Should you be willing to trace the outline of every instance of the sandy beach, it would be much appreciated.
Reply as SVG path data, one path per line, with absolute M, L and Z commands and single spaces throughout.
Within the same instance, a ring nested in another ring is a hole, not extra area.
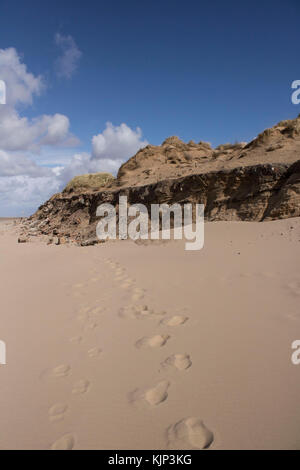
M 300 337 L 300 278 L 298 262 L 300 251 L 300 218 L 262 223 L 248 222 L 218 222 L 205 224 L 205 248 L 197 253 L 184 251 L 184 241 L 138 244 L 131 241 L 118 241 L 82 248 L 66 245 L 48 246 L 38 241 L 17 245 L 15 229 L 11 220 L 1 220 L 1 322 L 0 339 L 6 343 L 8 364 L 0 366 L 1 382 L 0 409 L 2 434 L 0 449 L 149 449 L 299 449 L 300 413 L 298 403 L 300 368 L 291 363 L 291 343 Z

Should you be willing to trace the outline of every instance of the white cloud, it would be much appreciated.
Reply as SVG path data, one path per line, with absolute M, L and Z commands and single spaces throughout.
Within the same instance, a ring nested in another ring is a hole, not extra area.
M 6 86 L 4 81 L 2 80 L 0 80 L 0 104 L 4 105 L 5 103 L 6 105 Z
M 70 79 L 78 67 L 78 64 L 82 54 L 77 46 L 75 41 L 71 35 L 64 36 L 59 33 L 56 33 L 55 38 L 55 42 L 57 46 L 61 48 L 62 52 L 61 56 L 57 59 L 56 64 L 56 69 L 58 76 Z
M 92 155 L 93 159 L 104 159 L 124 161 L 135 154 L 139 149 L 144 147 L 149 143 L 145 140 L 142 140 L 142 132 L 140 128 L 132 129 L 124 123 L 119 126 L 115 126 L 111 123 L 107 121 L 105 130 L 101 133 L 93 137 L 92 142 Z
M 43 116 L 43 122 L 46 126 L 47 130 L 47 134 L 45 136 L 42 141 L 43 144 L 55 144 L 64 140 L 68 134 L 69 130 L 70 124 L 68 117 L 60 114 L 56 114 L 53 116 Z
M 70 132 L 70 123 L 68 117 L 61 114 L 39 116 L 30 120 L 26 117 L 21 117 L 17 109 L 18 105 L 31 105 L 35 95 L 39 95 L 44 88 L 42 77 L 38 76 L 37 77 L 27 71 L 27 68 L 14 48 L 0 49 L 0 78 L 5 82 L 6 88 L 6 105 L 0 105 L 0 149 L 8 151 L 22 151 L 29 150 L 33 152 L 39 152 L 42 145 L 53 146 L 76 146 L 79 142 Z
M 8 48 L 6 49 L 0 49 L 0 76 L 6 85 L 6 101 L 8 105 L 13 106 L 20 104 L 32 104 L 33 96 L 36 95 L 40 95 L 44 87 L 42 76 L 35 76 L 27 71 L 27 67 L 21 60 L 15 48 Z
M 38 177 L 34 178 L 29 176 L 19 175 L 20 176 L 4 177 L 0 177 L 0 198 L 1 216 L 22 216 L 32 214 L 38 207 L 42 203 L 59 190 L 59 182 L 53 176 L 45 177 Z
M 102 171 L 116 172 L 119 166 L 117 161 L 103 161 L 92 160 L 90 154 L 87 153 L 75 154 L 69 163 L 63 167 L 47 168 L 37 165 L 29 159 L 16 155 L 8 154 L 0 151 L 0 216 L 11 216 L 30 215 L 44 202 L 55 193 L 61 191 L 74 176 Z
M 91 158 L 91 155 L 87 153 L 82 153 L 80 154 L 75 154 L 69 163 L 64 167 L 56 171 L 63 186 L 69 182 L 74 176 L 90 173 L 105 172 L 116 174 L 119 168 L 123 161 L 119 160 L 105 159 L 98 160 Z
M 106 171 L 116 174 L 120 165 L 148 143 L 142 136 L 141 128 L 132 129 L 125 123 L 118 126 L 108 123 L 102 132 L 92 138 L 92 154 L 84 153 L 70 154 L 71 147 L 77 145 L 79 141 L 70 131 L 70 122 L 68 117 L 59 113 L 52 115 L 42 115 L 34 118 L 22 117 L 17 109 L 18 105 L 30 105 L 34 97 L 39 95 L 44 87 L 42 78 L 29 73 L 26 66 L 21 60 L 15 49 L 11 48 L 4 50 L 0 49 L 0 77 L 5 81 L 7 89 L 7 104 L 0 107 L 0 216 L 15 215 L 28 215 L 33 212 L 54 193 L 59 191 L 76 175 Z M 60 74 L 70 78 L 76 67 L 81 54 L 71 37 L 64 37 L 57 34 L 56 41 L 63 49 L 63 55 L 59 60 Z
M 53 164 L 50 160 L 49 165 L 56 164 L 58 159 L 65 164 L 71 159 L 68 147 L 78 145 L 79 141 L 70 131 L 70 122 L 68 117 L 61 114 L 43 115 L 30 119 L 26 117 L 22 117 L 17 109 L 19 105 L 26 106 L 31 105 L 35 96 L 40 95 L 44 88 L 43 78 L 28 72 L 27 68 L 14 48 L 0 49 L 0 78 L 5 82 L 7 94 L 6 104 L 0 104 L 0 216 L 13 215 L 22 215 L 24 211 L 28 215 L 35 210 L 44 201 L 61 188 L 62 180 L 54 170 L 38 164 L 39 159 L 42 163 L 47 150 L 49 160 L 54 153 L 55 157 Z M 58 148 L 64 148 L 63 155 L 59 159 Z
M 1 150 L 0 151 L 0 177 L 23 176 L 29 176 L 34 178 L 38 177 L 47 176 L 52 176 L 52 171 L 48 168 L 42 167 L 38 165 L 30 159 L 23 156 L 19 154 L 9 154 Z
M 132 129 L 124 123 L 119 126 L 115 126 L 108 122 L 103 132 L 93 137 L 92 142 L 93 151 L 92 155 L 85 153 L 75 154 L 69 163 L 64 167 L 59 170 L 59 177 L 63 186 L 75 176 L 88 173 L 105 172 L 109 172 L 115 175 L 120 167 L 127 159 L 131 157 L 141 148 L 145 147 L 149 143 L 145 140 L 142 140 L 142 132 L 140 128 Z
M 132 156 L 140 148 L 148 143 L 141 140 L 141 132 L 134 131 L 124 123 L 119 127 L 109 124 L 101 135 L 105 136 L 105 151 L 97 155 L 97 158 L 88 153 L 79 153 L 67 158 L 63 166 L 58 166 L 54 168 L 48 168 L 42 167 L 24 156 L 19 158 L 16 154 L 0 152 L 0 205 L 1 209 L 0 216 L 13 215 L 22 215 L 21 207 L 27 216 L 33 212 L 54 193 L 61 191 L 70 180 L 75 176 L 88 173 L 105 172 L 109 172 L 115 175 L 121 165 L 127 158 Z M 122 133 L 125 130 L 130 139 L 124 140 Z M 107 129 L 114 131 L 107 133 Z M 116 158 L 118 154 L 121 158 Z M 58 159 L 55 163 L 60 163 Z
M 22 151 L 29 150 L 33 152 L 39 152 L 42 145 L 61 146 L 78 146 L 79 140 L 69 132 L 70 124 L 68 117 L 60 114 L 39 116 L 31 120 L 26 117 L 21 117 L 16 110 L 10 107 L 1 105 L 0 110 L 0 149 L 14 151 Z
M 40 120 L 41 138 L 40 144 L 43 145 L 61 146 L 66 147 L 72 147 L 76 146 L 81 142 L 74 135 L 70 133 L 70 122 L 68 117 L 64 115 L 58 113 L 54 115 L 43 115 Z

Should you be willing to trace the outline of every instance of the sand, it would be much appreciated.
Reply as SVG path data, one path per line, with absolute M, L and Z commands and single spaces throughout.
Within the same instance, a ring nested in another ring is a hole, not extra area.
M 300 367 L 291 364 L 292 342 L 300 338 L 300 280 L 299 265 L 300 243 L 300 218 L 262 223 L 222 222 L 205 224 L 205 248 L 198 252 L 185 252 L 183 242 L 137 244 L 130 241 L 111 242 L 92 247 L 47 246 L 37 241 L 18 245 L 11 221 L 0 221 L 1 265 L 0 278 L 1 290 L 0 339 L 6 342 L 7 364 L 0 366 L 0 404 L 1 430 L 0 449 L 300 449 L 300 410 L 299 405 Z

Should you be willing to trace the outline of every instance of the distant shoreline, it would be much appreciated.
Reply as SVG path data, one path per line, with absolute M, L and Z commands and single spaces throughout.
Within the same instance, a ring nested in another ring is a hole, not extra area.
M 11 221 L 18 220 L 22 219 L 22 217 L 0 217 L 0 223 L 2 222 Z

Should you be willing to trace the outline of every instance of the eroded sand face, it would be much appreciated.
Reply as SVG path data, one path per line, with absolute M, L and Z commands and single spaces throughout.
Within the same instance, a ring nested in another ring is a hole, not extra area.
M 1 393 L 0 397 L 1 449 L 232 449 L 299 449 L 300 413 L 298 403 L 300 384 L 300 368 L 291 364 L 291 343 L 300 337 L 300 275 L 299 271 L 300 219 L 264 223 L 206 223 L 205 248 L 199 252 L 185 252 L 183 242 L 138 245 L 129 241 L 117 242 L 91 247 L 46 246 L 38 242 L 18 246 L 12 227 L 5 222 L 0 222 L 1 266 L 0 276 L 1 288 L 0 339 L 7 343 L 7 366 L 0 366 Z

